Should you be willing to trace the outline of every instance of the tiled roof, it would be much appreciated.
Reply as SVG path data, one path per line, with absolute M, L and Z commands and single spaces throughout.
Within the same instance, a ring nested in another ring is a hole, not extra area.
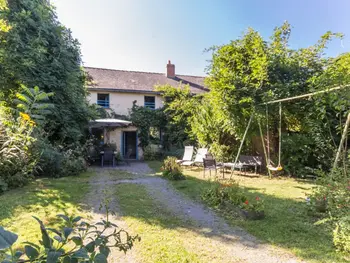
M 88 88 L 96 90 L 101 89 L 113 91 L 134 92 L 154 92 L 154 85 L 161 85 L 170 84 L 171 86 L 178 87 L 181 83 L 190 85 L 191 92 L 196 94 L 208 91 L 208 89 L 204 87 L 204 77 L 196 76 L 178 75 L 174 78 L 168 78 L 165 74 L 161 73 L 139 72 L 133 71 L 117 70 L 89 67 L 85 67 L 85 69 L 92 78 L 92 83 Z

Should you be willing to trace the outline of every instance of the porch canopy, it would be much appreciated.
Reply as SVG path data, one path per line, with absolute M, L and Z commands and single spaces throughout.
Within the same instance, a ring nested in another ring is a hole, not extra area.
M 97 119 L 89 122 L 89 123 L 90 128 L 94 128 L 111 127 L 126 127 L 132 124 L 132 122 L 124 120 L 118 119 L 114 119 L 110 118 L 108 119 Z

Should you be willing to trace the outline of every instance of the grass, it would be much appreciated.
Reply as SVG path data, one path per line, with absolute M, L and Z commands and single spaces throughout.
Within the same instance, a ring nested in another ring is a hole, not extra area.
M 86 218 L 88 216 L 84 209 L 83 198 L 89 190 L 88 180 L 94 173 L 90 172 L 86 172 L 76 177 L 66 177 L 58 179 L 37 179 L 30 184 L 22 188 L 9 191 L 0 196 L 0 225 L 9 230 L 18 234 L 19 238 L 17 242 L 17 247 L 23 247 L 22 242 L 27 241 L 36 242 L 40 234 L 39 226 L 32 216 L 37 216 L 46 224 L 52 227 L 57 227 L 60 223 L 55 216 L 59 214 L 79 215 Z
M 143 262 L 202 262 L 194 252 L 188 250 L 184 242 L 185 230 L 180 229 L 181 220 L 175 217 L 155 203 L 148 194 L 143 185 L 134 184 L 125 184 L 121 185 L 117 185 L 115 189 L 120 207 L 123 214 L 123 218 L 129 226 L 131 233 L 136 233 L 141 236 L 142 240 L 136 244 L 136 249 Z
M 245 188 L 248 196 L 252 198 L 259 196 L 265 200 L 265 211 L 267 215 L 265 219 L 260 221 L 246 221 L 239 218 L 228 215 L 222 211 L 218 211 L 221 215 L 226 217 L 228 221 L 231 225 L 238 225 L 244 228 L 249 232 L 260 239 L 276 246 L 285 248 L 302 258 L 314 262 L 344 262 L 344 255 L 337 253 L 332 243 L 332 236 L 331 230 L 324 225 L 314 225 L 315 219 L 308 215 L 305 200 L 314 185 L 312 183 L 286 178 L 269 180 L 267 177 L 261 177 L 255 178 L 235 175 L 234 179 L 239 182 L 240 186 Z M 187 169 L 183 172 L 187 175 L 187 180 L 179 181 L 172 181 L 174 187 L 196 201 L 202 201 L 200 197 L 203 190 L 211 185 L 211 182 L 202 178 L 202 169 L 192 170 Z M 151 166 L 157 172 L 160 165 L 153 162 Z

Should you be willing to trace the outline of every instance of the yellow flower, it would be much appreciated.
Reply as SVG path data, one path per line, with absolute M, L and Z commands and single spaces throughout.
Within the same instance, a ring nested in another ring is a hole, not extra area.
M 31 119 L 29 115 L 25 113 L 20 112 L 20 115 L 22 118 L 23 119 L 26 121 L 31 121 Z

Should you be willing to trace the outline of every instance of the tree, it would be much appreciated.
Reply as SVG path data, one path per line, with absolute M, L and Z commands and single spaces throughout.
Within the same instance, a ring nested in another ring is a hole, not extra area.
M 87 92 L 84 86 L 85 74 L 81 68 L 81 55 L 78 41 L 72 37 L 71 32 L 58 21 L 54 9 L 48 0 L 13 0 L 7 2 L 6 8 L 3 6 L 0 16 L 0 21 L 4 24 L 0 28 L 0 84 L 1 88 L 0 99 L 6 101 L 11 107 L 21 84 L 31 87 L 38 86 L 44 92 L 49 93 L 53 92 L 55 96 L 50 98 L 55 107 L 50 114 L 49 120 L 46 124 L 45 130 L 50 131 L 50 140 L 62 142 L 67 144 L 83 140 L 90 113 L 86 99 Z

